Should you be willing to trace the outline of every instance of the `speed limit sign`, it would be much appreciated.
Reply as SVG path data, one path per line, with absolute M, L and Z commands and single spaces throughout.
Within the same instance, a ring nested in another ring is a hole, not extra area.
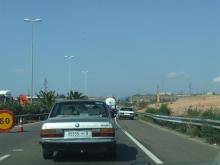
M 0 132 L 8 131 L 9 130 L 13 128 L 15 124 L 15 119 L 14 115 L 11 111 L 5 110 L 0 110 Z

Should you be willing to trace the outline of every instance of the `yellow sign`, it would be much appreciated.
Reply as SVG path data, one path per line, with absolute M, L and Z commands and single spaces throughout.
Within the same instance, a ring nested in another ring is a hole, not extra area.
M 13 113 L 7 110 L 0 110 L 0 132 L 7 131 L 13 128 L 15 123 L 15 118 Z

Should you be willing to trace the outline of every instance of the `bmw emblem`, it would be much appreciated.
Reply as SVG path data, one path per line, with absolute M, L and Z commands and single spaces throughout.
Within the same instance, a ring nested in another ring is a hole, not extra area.
M 76 127 L 78 128 L 80 126 L 79 123 L 76 123 L 75 126 Z

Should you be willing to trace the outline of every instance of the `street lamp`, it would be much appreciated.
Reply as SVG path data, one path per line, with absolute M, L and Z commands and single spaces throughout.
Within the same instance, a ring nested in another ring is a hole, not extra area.
M 68 66 L 69 70 L 69 92 L 71 89 L 71 59 L 75 58 L 73 57 L 75 56 L 64 56 L 64 58 L 68 60 L 68 64 L 69 68 Z
M 86 70 L 87 71 L 83 71 L 81 72 L 85 75 L 84 80 L 84 95 L 87 95 L 87 75 L 88 71 Z
M 30 92 L 31 98 L 31 105 L 33 102 L 33 96 L 34 80 L 34 65 L 33 67 L 34 63 L 34 23 L 39 22 L 43 21 L 42 20 L 41 18 L 37 18 L 33 19 L 26 18 L 25 17 L 24 22 L 28 22 L 31 23 L 32 27 L 32 46 L 31 61 L 31 94 Z

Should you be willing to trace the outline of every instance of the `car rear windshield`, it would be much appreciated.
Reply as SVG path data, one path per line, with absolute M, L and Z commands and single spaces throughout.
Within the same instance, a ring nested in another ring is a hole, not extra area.
M 92 117 L 96 116 L 103 117 L 108 117 L 108 112 L 104 103 L 100 102 L 66 102 L 62 103 L 57 103 L 52 110 L 50 117 L 70 117 L 68 116 L 75 117 Z
M 133 111 L 133 109 L 131 108 L 121 108 L 120 111 Z

